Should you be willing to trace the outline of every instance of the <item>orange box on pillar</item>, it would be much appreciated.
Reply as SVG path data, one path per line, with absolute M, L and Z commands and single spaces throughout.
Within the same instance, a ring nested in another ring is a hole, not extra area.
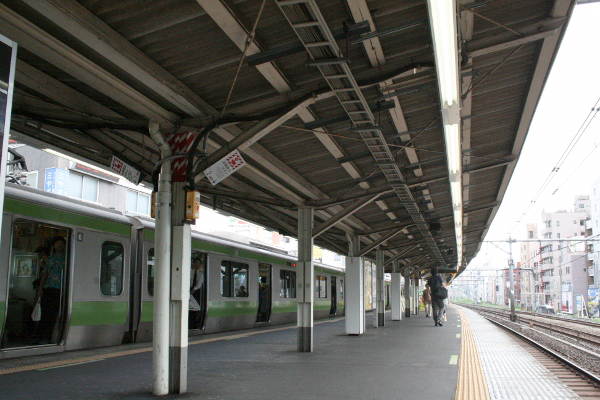
M 200 214 L 200 191 L 186 191 L 186 220 L 191 221 L 199 218 Z

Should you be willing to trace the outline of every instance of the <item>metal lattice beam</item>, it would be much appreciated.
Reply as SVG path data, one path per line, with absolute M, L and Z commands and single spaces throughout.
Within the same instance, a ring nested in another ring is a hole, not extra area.
M 324 18 L 314 0 L 283 0 L 276 3 L 303 44 L 311 59 L 311 64 L 318 69 L 336 96 L 355 127 L 359 128 L 359 133 L 393 189 L 406 209 L 437 259 L 445 267 L 445 262 L 440 251 L 427 227 L 426 222 L 401 173 L 394 156 L 383 135 L 381 128 L 377 125 L 373 114 L 348 65 L 348 60 L 344 58 Z

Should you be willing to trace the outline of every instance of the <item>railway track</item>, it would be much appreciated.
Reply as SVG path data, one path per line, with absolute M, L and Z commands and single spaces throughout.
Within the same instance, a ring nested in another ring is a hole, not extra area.
M 536 341 L 520 333 L 492 317 L 484 317 L 489 321 L 501 327 L 515 336 L 515 341 L 546 368 L 579 396 L 588 399 L 592 398 L 596 399 L 600 399 L 600 377 L 580 366 L 551 349 Z
M 594 322 L 577 320 L 566 318 L 560 318 L 543 315 L 533 314 L 526 312 L 517 312 L 518 317 L 517 321 L 526 324 L 531 328 L 539 327 L 549 332 L 563 335 L 573 340 L 577 343 L 585 344 L 589 346 L 600 348 L 600 324 Z M 510 313 L 505 310 L 497 309 L 492 307 L 472 306 L 468 305 L 467 307 L 473 310 L 509 320 Z M 582 330 L 582 326 L 587 328 Z

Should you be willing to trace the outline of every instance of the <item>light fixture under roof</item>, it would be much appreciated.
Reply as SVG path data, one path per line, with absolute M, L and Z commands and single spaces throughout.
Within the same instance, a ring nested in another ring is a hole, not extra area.
M 461 150 L 459 80 L 456 0 L 428 0 L 429 17 L 432 34 L 439 90 L 445 142 L 454 218 L 457 249 L 457 268 L 462 265 L 463 244 L 462 233 L 463 214 L 462 193 L 462 155 Z

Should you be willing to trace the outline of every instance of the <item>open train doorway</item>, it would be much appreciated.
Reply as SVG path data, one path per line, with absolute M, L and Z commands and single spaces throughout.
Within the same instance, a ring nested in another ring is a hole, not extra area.
M 2 330 L 1 348 L 5 349 L 45 345 L 55 345 L 61 342 L 65 328 L 68 307 L 69 279 L 70 229 L 30 220 L 16 219 L 12 225 L 11 252 L 7 261 L 8 273 L 8 286 L 6 316 Z M 39 301 L 40 311 L 35 318 L 33 312 Z
M 204 328 L 206 315 L 207 293 L 207 265 L 208 257 L 207 253 L 193 251 L 191 255 L 190 290 L 190 304 L 188 325 L 189 323 L 189 329 L 200 330 Z
M 266 323 L 270 321 L 271 305 L 271 279 L 272 265 L 261 263 L 259 264 L 258 291 L 258 297 L 259 301 L 256 322 L 259 323 Z
M 335 276 L 331 276 L 331 303 L 330 316 L 335 316 L 337 311 L 337 280 Z

